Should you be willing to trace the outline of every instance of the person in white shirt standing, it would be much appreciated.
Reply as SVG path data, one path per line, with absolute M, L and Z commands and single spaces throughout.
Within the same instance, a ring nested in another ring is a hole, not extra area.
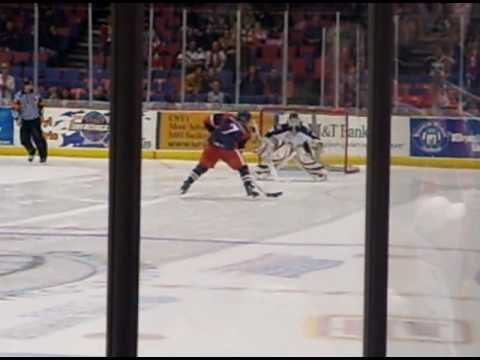
M 10 69 L 8 63 L 4 63 L 1 65 L 0 86 L 0 101 L 6 101 L 10 102 L 12 100 L 15 88 L 15 80 L 13 76 L 9 72 Z
M 24 82 L 24 88 L 15 95 L 12 106 L 14 117 L 20 127 L 20 136 L 22 145 L 24 146 L 28 153 L 28 161 L 32 162 L 38 149 L 41 163 L 46 163 L 48 152 L 47 143 L 42 133 L 41 124 L 41 120 L 43 109 L 43 105 L 42 100 L 39 94 L 34 93 L 33 85 L 31 81 L 27 79 Z M 32 146 L 32 138 L 36 147 Z

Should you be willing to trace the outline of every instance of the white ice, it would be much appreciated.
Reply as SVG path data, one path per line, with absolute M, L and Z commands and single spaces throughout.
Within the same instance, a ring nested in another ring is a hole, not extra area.
M 147 161 L 143 163 L 141 312 L 139 355 L 180 355 L 361 356 L 362 350 L 365 170 L 353 175 L 331 174 L 327 182 L 263 182 L 265 189 L 285 191 L 279 199 L 246 199 L 238 175 L 221 165 L 199 181 L 183 199 L 176 193 L 194 162 Z M 104 160 L 50 158 L 48 165 L 28 164 L 25 158 L 3 157 L 0 164 L 0 355 L 103 355 L 105 351 L 105 334 L 108 162 Z M 480 350 L 480 243 L 478 239 L 480 207 L 480 171 L 397 167 L 392 169 L 391 194 L 391 228 L 389 306 L 389 355 L 477 355 Z

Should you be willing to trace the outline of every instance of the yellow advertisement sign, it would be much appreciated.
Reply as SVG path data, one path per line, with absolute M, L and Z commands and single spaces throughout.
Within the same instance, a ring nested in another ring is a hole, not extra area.
M 161 124 L 159 129 L 160 133 L 160 149 L 196 150 L 202 149 L 206 145 L 209 133 L 204 126 L 204 120 L 215 112 L 210 111 L 170 111 L 161 111 Z M 247 143 L 245 151 L 254 151 L 258 145 L 258 141 L 255 136 L 252 136 L 252 140 Z M 268 114 L 268 119 L 263 119 L 264 123 L 262 127 L 264 130 L 270 128 L 273 122 L 271 114 Z M 252 112 L 252 118 L 256 123 L 260 125 L 259 112 Z

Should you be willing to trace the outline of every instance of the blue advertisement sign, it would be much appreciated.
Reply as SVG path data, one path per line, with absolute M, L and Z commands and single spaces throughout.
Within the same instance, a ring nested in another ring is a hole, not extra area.
M 480 118 L 444 118 L 440 117 L 432 118 L 412 117 L 410 120 L 411 148 L 411 156 L 428 157 L 472 158 L 476 158 L 480 159 Z
M 12 145 L 14 140 L 14 122 L 12 114 L 10 108 L 0 107 L 0 145 Z

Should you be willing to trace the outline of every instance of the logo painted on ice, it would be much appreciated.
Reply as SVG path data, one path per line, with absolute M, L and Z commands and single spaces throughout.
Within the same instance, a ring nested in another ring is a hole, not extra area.
M 435 344 L 468 344 L 472 342 L 472 326 L 468 321 L 455 319 L 446 319 L 430 318 L 410 316 L 404 316 L 388 315 L 388 339 L 394 341 L 399 341 L 412 343 Z M 304 324 L 304 335 L 308 338 L 320 338 L 354 340 L 361 340 L 363 333 L 363 320 L 361 315 L 338 315 L 328 315 L 308 316 Z
M 426 153 L 432 154 L 436 154 L 441 152 L 445 150 L 448 145 L 449 134 L 442 126 L 437 123 L 432 121 L 429 121 L 419 126 L 414 132 L 413 137 L 415 145 L 422 151 Z
M 23 271 L 30 270 L 43 264 L 44 260 L 42 257 L 38 256 L 21 255 L 5 254 L 0 254 L 0 277 L 9 275 Z
M 340 265 L 344 262 L 336 260 L 320 259 L 303 256 L 299 256 L 276 254 L 269 253 L 253 259 L 240 262 L 212 269 L 224 272 L 239 272 L 286 278 L 299 278 L 303 275 L 317 271 L 329 269 Z

